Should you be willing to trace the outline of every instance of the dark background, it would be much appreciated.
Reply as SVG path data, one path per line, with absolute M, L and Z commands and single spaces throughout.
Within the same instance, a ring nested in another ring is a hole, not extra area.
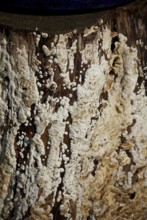
M 0 11 L 14 12 L 21 13 L 43 13 L 41 14 L 48 13 L 61 13 L 80 12 L 85 12 L 89 11 L 106 9 L 116 7 L 130 2 L 134 0 L 5 0 L 1 0 L 0 7 Z

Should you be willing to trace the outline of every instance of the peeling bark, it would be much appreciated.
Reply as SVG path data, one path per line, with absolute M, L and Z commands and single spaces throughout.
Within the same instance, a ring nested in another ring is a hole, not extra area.
M 112 12 L 116 15 L 108 18 L 107 14 L 97 20 L 93 26 L 75 29 L 66 33 L 61 33 L 56 35 L 48 33 L 42 33 L 38 30 L 34 32 L 15 30 L 1 26 L 0 45 L 0 142 L 0 219 L 9 220 L 60 220 L 64 219 L 81 220 L 104 220 L 108 219 L 121 220 L 125 219 L 134 220 L 138 219 L 143 220 L 147 219 L 147 118 L 147 63 L 146 59 L 147 53 L 147 39 L 146 32 L 147 26 L 145 18 L 145 8 L 142 14 L 140 9 L 134 14 L 135 9 L 122 8 Z

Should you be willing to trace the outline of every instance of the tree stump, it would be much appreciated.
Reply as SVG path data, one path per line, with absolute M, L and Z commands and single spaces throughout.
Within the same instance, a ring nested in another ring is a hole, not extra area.
M 0 131 L 0 220 L 6 220 L 134 220 L 147 220 L 147 214 L 147 72 L 147 24 L 146 19 L 147 13 L 146 1 L 136 1 L 127 6 L 116 9 L 80 15 L 50 17 L 46 16 L 13 15 L 4 13 L 0 13 Z

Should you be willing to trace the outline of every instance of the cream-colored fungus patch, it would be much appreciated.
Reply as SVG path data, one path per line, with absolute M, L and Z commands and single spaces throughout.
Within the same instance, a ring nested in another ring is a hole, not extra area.
M 13 33 L 14 46 L 8 51 L 6 38 L 1 38 L 0 57 L 0 134 L 1 145 L 0 150 L 1 163 L 0 168 L 0 207 L 1 219 L 7 219 L 11 217 L 16 220 L 23 219 L 53 219 L 54 207 L 58 207 L 58 212 L 67 219 L 71 220 L 73 215 L 75 220 L 100 219 L 125 219 L 127 214 L 129 220 L 138 219 L 138 213 L 143 213 L 146 208 L 147 200 L 145 195 L 147 183 L 147 146 L 147 123 L 147 100 L 143 84 L 137 94 L 135 90 L 140 72 L 137 49 L 127 45 L 127 37 L 120 33 L 115 33 L 118 39 L 114 44 L 114 51 L 111 47 L 114 33 L 101 22 L 101 28 L 95 26 L 85 29 L 83 33 L 73 32 L 57 35 L 51 38 L 47 33 L 34 33 L 31 52 L 27 41 L 18 42 L 19 35 Z M 132 218 L 132 210 L 135 206 L 134 215 Z M 82 35 L 86 43 L 82 44 Z M 44 60 L 39 53 L 43 52 Z M 116 214 L 119 208 L 119 218 Z

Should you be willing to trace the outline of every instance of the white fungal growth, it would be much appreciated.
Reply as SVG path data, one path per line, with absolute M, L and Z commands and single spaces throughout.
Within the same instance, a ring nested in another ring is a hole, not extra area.
M 60 74 L 63 79 L 64 84 L 67 86 L 71 85 L 70 84 L 70 80 L 69 73 L 68 70 L 66 73 L 62 73 Z
M 54 63 L 57 63 L 58 65 L 59 62 L 57 58 L 54 58 Z
M 67 37 L 61 34 L 59 36 L 58 42 L 56 46 L 56 55 L 59 62 L 59 65 L 62 72 L 65 73 L 67 69 L 67 65 L 68 59 L 67 60 L 68 56 L 68 51 L 66 47 L 68 35 Z
M 42 35 L 38 34 L 36 36 L 36 46 L 38 46 L 41 38 L 41 36 Z
M 46 56 L 50 56 L 51 54 L 51 53 L 47 46 L 45 45 L 43 45 L 42 48 L 43 51 Z
M 48 33 L 41 33 L 41 36 L 44 38 L 48 38 Z
M 86 28 L 84 31 L 84 35 L 82 36 L 87 37 L 89 35 L 94 33 L 98 31 L 98 26 L 93 26 L 89 28 Z
M 103 212 L 107 214 L 106 219 L 113 219 L 112 214 L 115 206 L 118 211 L 123 206 L 121 219 L 134 205 L 141 210 L 142 204 L 146 204 L 145 192 L 147 184 L 147 150 L 146 146 L 147 140 L 147 123 L 147 100 L 145 93 L 144 85 L 137 84 L 138 78 L 142 72 L 138 67 L 137 49 L 128 46 L 126 37 L 118 33 L 119 42 L 115 43 L 114 52 L 111 51 L 112 35 L 111 31 L 107 26 L 99 28 L 94 26 L 79 34 L 77 30 L 66 34 L 56 35 L 48 48 L 49 42 L 48 35 L 44 33 L 35 35 L 37 46 L 42 35 L 46 44 L 42 46 L 45 56 L 40 53 L 41 61 L 37 60 L 37 56 L 33 50 L 31 54 L 30 49 L 25 40 L 16 41 L 14 36 L 15 45 L 10 55 L 7 50 L 7 43 L 5 39 L 2 40 L 0 50 L 0 127 L 0 152 L 6 163 L 0 166 L 0 191 L 1 195 L 0 212 L 7 220 L 11 211 L 15 210 L 16 220 L 25 218 L 28 208 L 28 203 L 31 208 L 29 218 L 46 220 L 55 218 L 51 213 L 56 202 L 60 203 L 60 214 L 68 219 L 72 219 L 72 212 L 76 213 L 74 219 L 87 219 L 90 213 L 92 219 L 102 219 Z M 77 69 L 75 58 L 77 54 L 82 58 L 78 60 L 81 70 Z M 129 198 L 130 192 L 137 192 L 138 196 L 133 200 Z M 138 94 L 133 92 L 136 86 L 140 86 Z M 45 67 L 45 73 L 43 64 L 45 60 L 50 62 Z M 75 38 L 69 47 L 69 42 L 74 35 Z M 13 206 L 12 200 L 17 202 L 17 208 Z M 115 202 L 118 196 L 121 202 Z M 84 36 L 85 43 L 83 46 L 83 40 L 81 36 Z M 112 69 L 115 74 L 109 74 Z M 92 33 L 94 38 L 90 39 Z M 143 70 L 146 71 L 146 65 Z

